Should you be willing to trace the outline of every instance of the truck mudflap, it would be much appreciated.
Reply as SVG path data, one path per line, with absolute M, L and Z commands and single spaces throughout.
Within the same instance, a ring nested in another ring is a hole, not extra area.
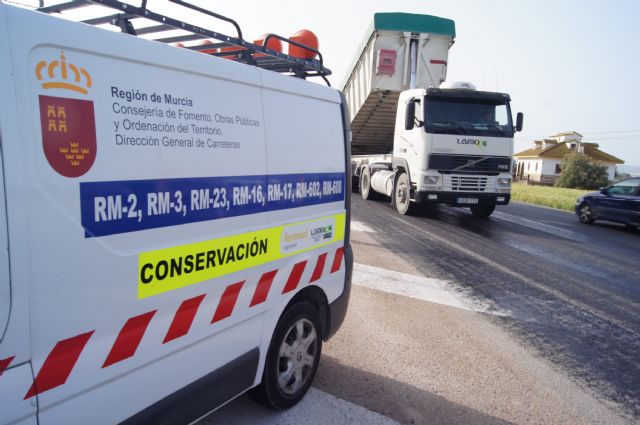
M 329 305 L 330 309 L 330 314 L 329 325 L 327 335 L 327 339 L 331 338 L 341 326 L 344 321 L 346 314 L 350 296 L 352 281 L 353 266 L 354 260 L 352 246 L 348 243 L 344 248 L 345 278 L 343 293 L 334 301 Z
M 432 203 L 453 205 L 454 206 L 467 207 L 475 205 L 487 204 L 504 205 L 508 204 L 510 200 L 510 194 L 485 193 L 469 192 L 447 192 L 425 191 L 416 191 L 414 194 L 414 200 L 418 203 Z

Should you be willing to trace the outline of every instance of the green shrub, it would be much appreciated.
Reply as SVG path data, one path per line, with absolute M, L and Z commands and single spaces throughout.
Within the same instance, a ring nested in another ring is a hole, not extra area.
M 591 160 L 584 154 L 579 152 L 574 152 L 565 156 L 561 164 L 561 172 L 560 177 L 556 184 L 557 187 L 584 189 L 594 189 L 608 185 L 607 167 Z

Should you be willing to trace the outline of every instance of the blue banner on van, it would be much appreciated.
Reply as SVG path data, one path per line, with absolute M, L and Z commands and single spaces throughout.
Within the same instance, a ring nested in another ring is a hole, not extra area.
M 301 174 L 215 177 L 95 182 L 80 182 L 81 208 L 81 218 L 86 238 L 111 235 L 237 216 L 343 201 L 345 194 L 345 173 L 312 173 Z

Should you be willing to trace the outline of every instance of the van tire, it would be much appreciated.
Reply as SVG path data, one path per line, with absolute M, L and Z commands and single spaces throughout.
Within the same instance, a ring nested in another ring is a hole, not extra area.
M 311 385 L 318 367 L 322 346 L 322 333 L 318 311 L 309 302 L 301 302 L 292 306 L 282 315 L 276 327 L 268 350 L 261 384 L 249 391 L 249 396 L 255 401 L 265 406 L 279 410 L 287 409 L 298 403 L 304 396 Z

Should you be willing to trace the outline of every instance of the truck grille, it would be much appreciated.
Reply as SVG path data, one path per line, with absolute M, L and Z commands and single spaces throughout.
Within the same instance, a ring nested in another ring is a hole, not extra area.
M 437 170 L 441 172 L 458 172 L 463 173 L 470 172 L 494 174 L 500 173 L 509 172 L 511 167 L 511 162 L 509 157 L 490 157 L 478 155 L 451 155 L 433 154 L 429 156 L 428 164 L 428 168 Z
M 449 176 L 450 180 L 450 186 L 452 191 L 469 192 L 484 192 L 487 185 L 487 177 L 463 176 Z

